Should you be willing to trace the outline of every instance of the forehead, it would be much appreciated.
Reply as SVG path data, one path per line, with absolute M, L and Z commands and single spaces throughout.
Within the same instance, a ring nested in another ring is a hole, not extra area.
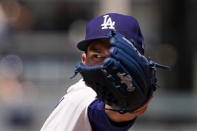
M 97 48 L 110 48 L 110 46 L 109 39 L 97 39 L 99 40 L 95 40 L 91 41 L 89 45 L 88 44 L 88 49 Z

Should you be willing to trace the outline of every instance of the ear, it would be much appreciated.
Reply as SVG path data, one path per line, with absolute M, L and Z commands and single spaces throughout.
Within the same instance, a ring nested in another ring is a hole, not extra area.
M 81 62 L 84 64 L 86 64 L 86 54 L 84 52 L 81 57 Z

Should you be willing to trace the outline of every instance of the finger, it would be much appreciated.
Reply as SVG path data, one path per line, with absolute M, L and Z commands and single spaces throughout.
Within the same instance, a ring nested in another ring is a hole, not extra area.
M 146 83 L 144 78 L 146 77 L 147 79 L 147 76 L 144 70 L 141 69 L 143 69 L 139 63 L 138 63 L 131 57 L 120 49 L 119 49 L 115 47 L 114 47 L 110 49 L 111 57 L 115 59 L 116 60 L 121 61 L 119 62 L 123 65 L 123 69 L 125 67 L 126 69 L 125 70 L 129 71 L 129 73 L 133 79 L 134 77 L 136 81 L 139 85 L 142 85 L 139 87 L 146 87 Z
M 148 61 L 144 56 L 140 54 L 136 47 L 135 47 L 133 43 L 134 41 L 132 42 L 127 39 L 122 35 L 116 32 L 112 38 L 110 39 L 110 43 L 112 47 L 116 47 L 121 49 L 126 53 L 134 56 L 134 57 L 138 62 L 140 57 L 140 60 L 142 57 L 145 61 L 149 62 Z M 135 56 L 139 56 L 139 58 L 137 57 Z

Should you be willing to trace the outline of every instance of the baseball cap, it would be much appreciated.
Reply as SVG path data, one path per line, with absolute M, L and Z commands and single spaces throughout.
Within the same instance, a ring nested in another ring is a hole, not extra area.
M 89 43 L 93 40 L 108 38 L 109 38 L 108 34 L 110 30 L 114 30 L 125 36 L 128 39 L 135 41 L 135 45 L 138 50 L 143 54 L 144 54 L 144 42 L 143 44 L 144 39 L 138 22 L 134 17 L 121 14 L 113 13 L 109 13 L 95 18 L 88 22 L 88 23 L 86 27 L 86 31 L 85 40 L 83 40 L 78 43 L 77 44 L 78 49 L 83 50 L 81 51 L 86 51 L 87 48 Z

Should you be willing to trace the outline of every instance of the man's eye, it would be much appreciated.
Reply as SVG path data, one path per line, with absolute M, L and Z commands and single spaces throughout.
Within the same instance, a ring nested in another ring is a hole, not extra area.
M 105 60 L 103 59 L 107 58 L 103 56 L 98 54 L 94 54 L 93 57 L 93 59 L 92 60 L 96 62 L 101 62 Z
M 100 54 L 97 54 L 93 55 L 94 58 L 99 59 L 105 59 L 105 56 L 99 55 Z
M 95 58 L 104 58 L 100 55 L 94 55 Z

